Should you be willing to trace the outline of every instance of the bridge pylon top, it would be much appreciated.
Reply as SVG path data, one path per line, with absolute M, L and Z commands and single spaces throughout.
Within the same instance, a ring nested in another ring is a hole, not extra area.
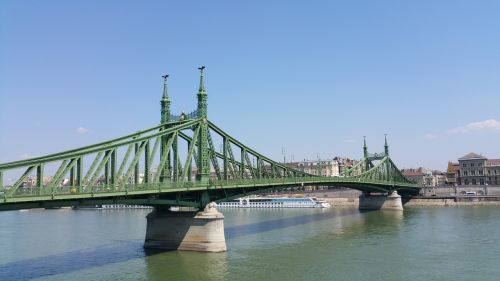
M 167 81 L 169 76 L 170 75 L 166 74 L 161 77 L 164 79 L 163 92 L 162 98 L 160 102 L 161 108 L 161 123 L 165 123 L 170 121 L 170 102 L 168 94 L 168 86 Z
M 202 66 L 198 68 L 200 71 L 200 78 L 199 93 L 197 94 L 206 94 L 204 83 L 204 70 L 206 67 L 204 66 Z
M 368 157 L 368 151 L 366 141 L 366 136 L 363 136 L 364 141 L 363 152 L 364 158 Z
M 168 92 L 168 86 L 167 88 L 168 84 L 167 82 L 169 75 L 167 74 L 163 75 L 162 77 L 164 80 L 163 94 L 162 99 L 164 99 L 168 100 L 169 99 Z
M 387 140 L 387 134 L 385 134 L 385 141 L 384 148 L 384 152 L 386 156 L 389 156 L 389 148 Z
M 368 150 L 366 140 L 366 136 L 363 136 L 364 140 L 363 147 L 363 157 L 364 159 L 375 160 L 380 160 L 385 157 L 388 157 L 389 155 L 389 148 L 387 138 L 387 134 L 385 134 L 384 151 L 383 153 L 369 153 Z
M 202 66 L 198 68 L 200 71 L 200 82 L 198 94 L 198 107 L 197 109 L 199 118 L 207 118 L 207 94 L 205 89 L 204 80 L 204 72 L 205 66 Z

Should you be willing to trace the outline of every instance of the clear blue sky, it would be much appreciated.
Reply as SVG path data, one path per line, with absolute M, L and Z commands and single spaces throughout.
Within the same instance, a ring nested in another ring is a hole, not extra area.
M 173 111 L 190 111 L 195 108 L 198 77 L 197 67 L 205 64 L 210 119 L 242 142 L 275 159 L 282 159 L 282 148 L 296 159 L 339 156 L 361 157 L 362 136 L 366 134 L 370 152 L 383 151 L 383 133 L 388 134 L 393 158 L 400 167 L 446 168 L 446 163 L 472 151 L 500 159 L 500 1 L 495 1 L 135 1 L 0 1 L 0 162 L 41 155 L 116 137 L 155 125 L 160 119 L 161 74 L 170 73 L 170 93 Z

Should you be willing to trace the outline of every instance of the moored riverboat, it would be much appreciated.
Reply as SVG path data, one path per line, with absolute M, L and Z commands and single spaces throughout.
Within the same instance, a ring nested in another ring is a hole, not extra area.
M 237 199 L 219 203 L 218 206 L 222 207 L 239 208 L 327 208 L 331 205 L 325 201 L 313 197 L 293 198 L 279 197 L 257 198 L 243 197 Z

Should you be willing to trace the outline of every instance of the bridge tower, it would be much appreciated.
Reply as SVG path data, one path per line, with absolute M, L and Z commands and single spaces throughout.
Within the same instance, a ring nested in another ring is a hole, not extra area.
M 364 165 L 364 170 L 367 171 L 370 169 L 370 162 L 368 160 L 368 150 L 366 142 L 366 136 L 364 136 L 363 154 L 364 156 L 363 161 L 365 162 Z
M 198 100 L 198 108 L 197 106 L 198 118 L 202 118 L 202 122 L 200 124 L 200 131 L 198 137 L 198 155 L 197 172 L 196 179 L 203 183 L 208 183 L 210 178 L 209 159 L 209 153 L 207 145 L 208 141 L 208 133 L 207 104 L 207 95 L 204 84 L 204 72 L 205 66 L 198 68 L 200 71 L 200 83 L 198 92 L 197 96 Z
M 160 102 L 161 108 L 161 124 L 165 124 L 169 122 L 171 113 L 170 106 L 171 102 L 168 95 L 168 86 L 167 82 L 169 75 L 167 74 L 161 77 L 164 79 L 163 92 L 162 98 Z M 168 159 L 166 164 L 162 170 L 156 172 L 160 173 L 160 182 L 165 182 L 170 176 L 171 163 L 170 162 L 170 151 L 167 149 L 165 149 L 168 140 L 168 136 L 162 136 L 161 141 L 160 153 L 160 157 L 163 158 L 166 153 L 168 158 Z M 168 128 L 166 124 L 162 129 L 164 130 Z
M 160 206 L 155 206 L 154 211 L 147 215 L 147 226 L 144 247 L 156 249 L 197 251 L 206 252 L 221 252 L 226 251 L 226 247 L 223 222 L 224 218 L 223 214 L 218 211 L 215 203 L 209 203 L 210 198 L 207 191 L 202 191 L 200 200 L 207 203 L 203 210 L 195 211 L 187 211 L 173 212 L 168 209 Z M 197 117 L 203 121 L 199 123 L 199 132 L 196 140 L 198 149 L 196 180 L 203 184 L 208 184 L 210 179 L 208 137 L 209 131 L 207 115 L 207 95 L 204 84 L 204 66 L 198 68 L 200 71 L 200 83 L 197 98 L 198 98 Z M 167 92 L 166 74 L 164 86 L 164 94 L 161 102 L 162 110 L 162 123 L 169 122 L 170 111 L 169 107 L 170 103 Z M 176 170 L 177 146 L 175 142 L 173 143 L 174 163 L 174 179 L 177 179 Z M 163 171 L 165 175 L 169 175 L 169 170 Z M 162 153 L 169 153 L 169 151 L 162 151 Z
M 387 134 L 384 135 L 385 140 L 384 145 L 384 157 L 389 157 L 389 148 L 387 140 Z M 388 161 L 385 162 L 386 168 L 386 178 L 389 179 L 391 178 L 391 169 L 390 164 L 392 164 Z

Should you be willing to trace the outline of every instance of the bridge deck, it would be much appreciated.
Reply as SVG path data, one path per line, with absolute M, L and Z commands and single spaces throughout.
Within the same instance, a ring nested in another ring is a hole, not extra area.
M 59 206 L 72 206 L 120 203 L 147 205 L 155 205 L 159 204 L 200 207 L 199 194 L 205 191 L 210 193 L 213 201 L 223 201 L 228 199 L 269 189 L 274 189 L 278 190 L 291 187 L 310 186 L 333 186 L 351 187 L 360 190 L 375 192 L 387 192 L 388 181 L 363 181 L 355 177 L 295 177 L 290 178 L 247 179 L 239 180 L 216 181 L 205 184 L 198 182 L 174 182 L 159 184 L 126 185 L 125 188 L 117 190 L 115 186 L 96 186 L 87 191 L 76 193 L 72 187 L 66 187 L 53 194 L 40 194 L 40 188 L 27 188 L 23 190 L 24 194 L 18 194 L 8 197 L 4 195 L 0 202 L 0 210 L 5 210 Z M 414 184 L 402 184 L 395 182 L 392 187 L 393 190 L 401 190 L 413 192 L 418 192 L 418 186 Z

